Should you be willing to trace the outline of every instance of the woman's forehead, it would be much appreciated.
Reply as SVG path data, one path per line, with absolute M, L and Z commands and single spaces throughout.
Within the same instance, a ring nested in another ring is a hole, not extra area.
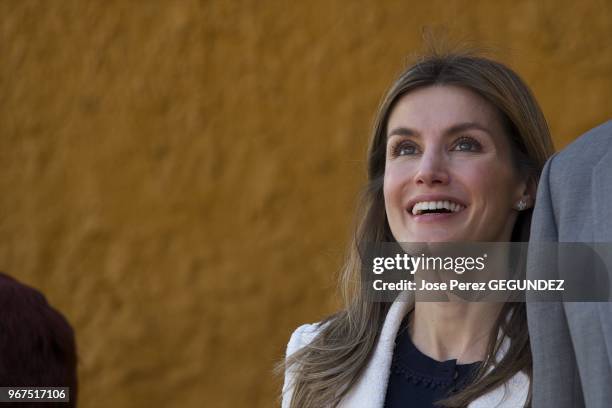
M 494 107 L 485 99 L 473 91 L 462 87 L 446 85 L 437 85 L 418 89 L 400 97 L 391 111 L 387 125 L 387 137 L 398 127 L 411 129 L 418 133 L 425 132 L 441 132 L 463 123 L 472 123 L 495 132 L 501 126 L 498 115 Z

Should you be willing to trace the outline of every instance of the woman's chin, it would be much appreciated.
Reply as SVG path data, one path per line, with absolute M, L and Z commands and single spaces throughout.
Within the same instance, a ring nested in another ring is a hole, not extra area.
M 433 232 L 414 234 L 406 234 L 402 235 L 402 240 L 399 242 L 458 242 L 465 241 L 467 237 L 464 237 L 460 234 L 453 234 L 448 231 L 441 231 L 437 232 Z

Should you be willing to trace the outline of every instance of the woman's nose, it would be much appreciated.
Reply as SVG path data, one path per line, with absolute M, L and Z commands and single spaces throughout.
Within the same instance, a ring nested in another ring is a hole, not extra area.
M 443 185 L 448 184 L 450 178 L 446 162 L 446 159 L 442 156 L 444 155 L 437 152 L 432 152 L 428 153 L 425 153 L 421 158 L 415 179 L 416 184 L 431 186 L 438 184 Z

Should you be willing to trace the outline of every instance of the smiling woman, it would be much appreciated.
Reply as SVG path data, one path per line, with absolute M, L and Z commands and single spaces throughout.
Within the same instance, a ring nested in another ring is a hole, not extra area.
M 405 242 L 527 241 L 539 173 L 553 148 L 546 122 L 532 94 L 519 76 L 502 64 L 485 58 L 462 54 L 428 56 L 407 69 L 392 86 L 379 109 L 368 154 L 368 182 L 362 200 L 362 211 L 341 280 L 345 305 L 342 310 L 318 323 L 299 327 L 291 336 L 284 364 L 283 407 L 432 407 L 437 404 L 449 407 L 517 407 L 530 405 L 531 383 L 531 358 L 524 303 L 415 302 L 412 292 L 402 291 L 394 302 L 376 302 L 359 280 L 361 262 L 359 248 L 368 243 Z

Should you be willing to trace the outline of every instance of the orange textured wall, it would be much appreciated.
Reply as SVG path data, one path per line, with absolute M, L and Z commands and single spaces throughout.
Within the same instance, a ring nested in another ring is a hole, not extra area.
M 336 308 L 335 280 L 349 232 L 356 196 L 365 175 L 364 161 L 369 129 L 378 102 L 409 54 L 421 49 L 421 27 L 445 28 L 453 39 L 468 39 L 495 50 L 494 55 L 516 69 L 532 87 L 546 114 L 558 147 L 609 117 L 612 82 L 612 4 L 608 1 L 348 1 L 279 2 L 275 1 L 8 1 L 0 2 L 0 188 L 0 269 L 43 291 L 76 327 L 80 358 L 81 407 L 268 407 L 273 405 L 281 382 L 270 373 L 274 362 L 281 358 L 291 330 L 301 323 L 315 321 Z

